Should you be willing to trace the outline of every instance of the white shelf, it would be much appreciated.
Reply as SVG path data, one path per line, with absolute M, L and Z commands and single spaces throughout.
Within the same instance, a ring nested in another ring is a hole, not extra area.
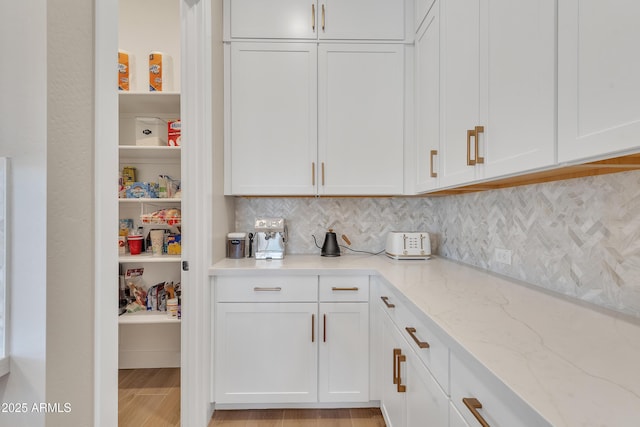
M 138 203 L 140 204 L 144 203 L 153 204 L 159 204 L 157 203 L 166 204 L 181 203 L 182 200 L 179 198 L 119 198 L 119 203 L 130 204 L 134 204 Z
M 171 160 L 180 161 L 181 147 L 169 146 L 146 146 L 124 145 L 120 145 L 119 148 L 120 159 L 132 159 L 145 160 L 149 159 L 164 160 Z
M 142 253 L 138 255 L 132 255 L 128 254 L 119 256 L 119 263 L 176 263 L 181 261 L 181 255 L 167 255 L 155 256 L 146 253 Z
M 133 313 L 126 313 L 119 316 L 118 321 L 119 324 L 173 324 L 180 323 L 180 319 L 176 317 L 169 317 L 166 312 L 150 311 L 141 311 Z
M 153 112 L 164 114 L 174 114 L 178 119 L 180 114 L 180 94 L 176 92 L 129 92 L 119 91 L 119 109 L 120 113 L 130 113 Z

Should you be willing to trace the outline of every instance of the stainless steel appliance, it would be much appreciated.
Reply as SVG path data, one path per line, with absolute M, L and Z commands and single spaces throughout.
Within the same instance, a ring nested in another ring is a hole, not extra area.
M 284 218 L 257 218 L 255 221 L 255 259 L 280 259 L 284 258 L 285 250 L 285 245 L 288 237 L 286 224 Z
M 388 233 L 386 244 L 386 255 L 395 259 L 428 259 L 431 255 L 431 247 L 429 234 L 425 232 L 394 232 Z

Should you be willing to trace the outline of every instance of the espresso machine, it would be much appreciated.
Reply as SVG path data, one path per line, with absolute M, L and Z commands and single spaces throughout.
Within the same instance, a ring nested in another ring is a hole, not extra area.
M 283 259 L 285 251 L 285 244 L 287 240 L 287 228 L 284 218 L 257 218 L 255 221 L 255 259 Z

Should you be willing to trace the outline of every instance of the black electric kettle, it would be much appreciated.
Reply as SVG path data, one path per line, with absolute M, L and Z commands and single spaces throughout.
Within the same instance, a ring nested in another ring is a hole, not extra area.
M 336 235 L 331 228 L 325 235 L 325 239 L 321 249 L 321 256 L 334 257 L 340 256 L 340 249 L 338 244 Z

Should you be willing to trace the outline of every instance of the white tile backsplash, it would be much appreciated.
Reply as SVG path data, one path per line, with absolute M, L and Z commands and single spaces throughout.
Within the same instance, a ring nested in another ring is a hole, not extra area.
M 286 252 L 300 254 L 319 253 L 310 235 L 315 235 L 320 246 L 328 227 L 348 236 L 354 249 L 377 251 L 383 250 L 387 232 L 393 230 L 432 232 L 434 253 L 512 277 L 538 286 L 640 318 L 640 171 L 635 171 L 453 196 L 426 198 L 239 198 L 236 203 L 236 224 L 238 230 L 251 231 L 256 216 L 282 216 L 288 220 L 290 239 Z M 512 265 L 496 262 L 495 249 L 511 250 Z

